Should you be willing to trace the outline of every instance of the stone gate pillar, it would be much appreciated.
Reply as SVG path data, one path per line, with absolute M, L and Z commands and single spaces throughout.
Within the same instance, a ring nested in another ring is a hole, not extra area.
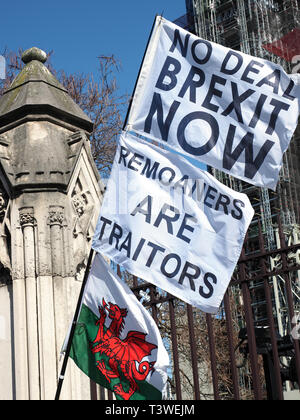
M 0 99 L 0 378 L 0 399 L 54 399 L 58 375 L 60 370 L 59 355 L 69 324 L 73 316 L 93 233 L 99 212 L 103 191 L 103 187 L 92 157 L 88 137 L 93 128 L 92 122 L 70 97 L 65 89 L 45 67 L 46 54 L 37 48 L 32 48 L 24 53 L 22 58 L 25 64 L 23 69 Z M 70 361 L 62 393 L 62 398 L 73 399 L 90 399 L 89 382 Z

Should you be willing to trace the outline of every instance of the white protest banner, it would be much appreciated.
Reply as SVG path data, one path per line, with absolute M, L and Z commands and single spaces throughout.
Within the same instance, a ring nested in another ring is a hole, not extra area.
M 124 133 L 121 137 L 99 217 L 92 244 L 93 249 L 105 255 L 134 275 L 154 284 L 160 288 L 206 312 L 213 313 L 217 312 L 229 283 L 240 254 L 245 235 L 254 213 L 247 196 L 230 189 L 219 182 L 207 172 L 201 170 L 182 157 Z
M 299 113 L 300 86 L 295 74 L 289 75 L 278 65 L 265 60 L 232 50 L 212 42 L 199 38 L 161 17 L 157 17 L 137 83 L 126 127 L 127 131 L 133 131 L 166 144 L 173 149 L 257 186 L 267 187 L 275 190 L 282 162 L 282 157 L 288 146 L 297 124 Z

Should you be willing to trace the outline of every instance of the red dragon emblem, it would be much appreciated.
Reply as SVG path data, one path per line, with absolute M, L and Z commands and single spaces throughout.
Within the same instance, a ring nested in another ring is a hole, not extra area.
M 153 349 L 157 348 L 157 346 L 148 342 L 145 340 L 146 334 L 138 331 L 129 331 L 124 341 L 120 338 L 120 334 L 124 327 L 125 323 L 124 319 L 127 315 L 128 310 L 112 303 L 107 304 L 103 297 L 102 306 L 98 306 L 100 317 L 96 322 L 99 327 L 97 335 L 95 339 L 91 344 L 91 350 L 94 354 L 98 352 L 109 356 L 109 368 L 107 368 L 103 360 L 97 362 L 97 367 L 110 384 L 112 378 L 119 378 L 120 374 L 118 370 L 119 367 L 129 383 L 129 390 L 125 391 L 121 383 L 114 386 L 113 391 L 127 401 L 138 389 L 137 380 L 141 381 L 145 380 L 150 372 L 154 370 L 154 366 L 155 362 L 141 361 L 144 357 L 150 355 Z M 112 320 L 109 327 L 105 330 L 104 325 L 108 311 L 108 317 Z

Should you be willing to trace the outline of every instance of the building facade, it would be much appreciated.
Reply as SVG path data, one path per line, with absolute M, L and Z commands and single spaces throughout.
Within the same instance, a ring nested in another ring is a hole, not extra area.
M 104 190 L 92 157 L 88 135 L 93 129 L 93 124 L 44 65 L 47 55 L 36 47 L 24 52 L 22 59 L 25 66 L 0 99 L 0 377 L 0 399 L 35 400 L 54 399 L 60 367 L 60 351 L 74 313 L 92 237 L 96 223 Z M 61 398 L 72 399 L 90 399 L 90 385 L 88 380 L 69 364 Z

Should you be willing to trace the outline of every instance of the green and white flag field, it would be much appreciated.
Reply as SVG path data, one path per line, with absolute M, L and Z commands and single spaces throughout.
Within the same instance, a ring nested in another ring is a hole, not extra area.
M 162 399 L 162 394 L 167 378 L 167 369 L 169 365 L 169 358 L 158 329 L 150 314 L 137 299 L 128 286 L 113 272 L 100 254 L 96 254 L 92 266 L 86 286 L 72 344 L 70 355 L 78 367 L 96 383 L 114 392 L 118 400 L 157 400 Z

